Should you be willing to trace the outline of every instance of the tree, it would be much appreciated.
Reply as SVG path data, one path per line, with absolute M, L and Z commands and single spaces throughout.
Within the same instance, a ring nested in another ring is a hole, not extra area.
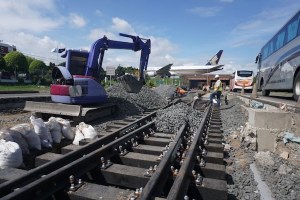
M 29 67 L 31 63 L 31 62 L 35 60 L 36 59 L 29 56 L 25 56 Z
M 20 72 L 28 72 L 28 64 L 25 56 L 21 53 L 16 51 L 12 51 L 5 55 L 4 57 L 6 64 L 7 67 L 6 68 L 8 72 L 14 72 L 16 76 L 17 74 L 15 73 Z
M 6 69 L 6 63 L 4 58 L 0 55 L 0 71 L 5 71 Z
M 134 72 L 136 69 L 131 66 L 125 68 L 125 73 L 134 74 Z
M 29 67 L 29 72 L 31 76 L 33 82 L 35 83 L 42 80 L 47 73 L 48 71 L 48 69 L 46 65 L 43 61 L 37 60 L 33 60 L 35 61 L 32 61 Z
M 117 77 L 125 75 L 125 68 L 119 65 L 115 71 L 115 73 Z

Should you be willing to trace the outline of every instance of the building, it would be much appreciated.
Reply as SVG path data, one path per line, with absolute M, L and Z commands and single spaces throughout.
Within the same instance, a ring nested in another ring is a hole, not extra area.
M 8 53 L 12 51 L 16 51 L 16 49 L 17 51 L 16 46 L 3 43 L 2 39 L 1 41 L 0 39 L 0 55 L 3 57 Z
M 183 85 L 185 85 L 189 86 L 190 89 L 202 89 L 204 85 L 209 85 L 209 87 L 213 87 L 214 84 L 216 80 L 214 78 L 216 74 L 202 74 L 200 75 L 196 74 L 194 75 L 188 75 L 182 76 L 183 80 Z M 224 87 L 229 86 L 230 84 L 230 79 L 232 78 L 232 74 L 219 74 L 219 75 Z

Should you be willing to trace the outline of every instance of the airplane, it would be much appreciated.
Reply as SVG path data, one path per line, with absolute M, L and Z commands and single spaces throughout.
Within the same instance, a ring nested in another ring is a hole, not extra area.
M 152 77 L 159 76 L 163 78 L 164 77 L 176 76 L 192 74 L 203 74 L 215 71 L 221 70 L 224 68 L 220 68 L 225 65 L 219 65 L 218 63 L 220 59 L 223 52 L 223 50 L 219 50 L 219 52 L 212 57 L 206 64 L 207 65 L 197 66 L 173 66 L 173 64 L 169 64 L 161 68 L 154 68 L 148 69 L 144 72 L 149 76 Z

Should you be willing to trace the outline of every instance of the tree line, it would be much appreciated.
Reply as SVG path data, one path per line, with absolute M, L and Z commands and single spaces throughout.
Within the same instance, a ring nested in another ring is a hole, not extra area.
M 13 51 L 6 54 L 3 58 L 0 54 L 0 78 L 13 79 L 17 79 L 19 83 L 24 83 L 24 80 L 31 80 L 33 84 L 50 85 L 52 81 L 52 77 L 51 73 L 55 63 L 50 62 L 48 65 L 42 61 L 29 56 L 26 56 L 20 52 L 16 51 Z M 139 76 L 139 69 L 131 66 L 125 67 L 119 65 L 115 71 L 115 76 L 111 78 L 115 79 L 119 77 L 128 73 L 137 77 Z M 100 73 L 99 81 L 105 84 L 103 81 L 106 75 L 106 71 L 102 69 Z M 65 66 L 65 62 L 58 64 L 61 66 Z

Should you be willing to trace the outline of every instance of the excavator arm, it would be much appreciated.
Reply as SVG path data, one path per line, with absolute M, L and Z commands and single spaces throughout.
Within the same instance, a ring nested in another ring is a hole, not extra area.
M 147 68 L 149 56 L 151 52 L 151 39 L 143 39 L 138 36 L 134 36 L 121 33 L 120 32 L 120 36 L 128 37 L 132 39 L 132 43 L 128 42 L 110 40 L 105 36 L 93 43 L 90 50 L 88 58 L 86 70 L 85 75 L 88 76 L 92 76 L 98 78 L 101 69 L 105 51 L 109 49 L 122 49 L 135 51 L 141 51 L 139 70 L 139 81 L 131 75 L 126 75 L 119 78 L 120 82 L 122 83 L 124 87 L 127 92 L 135 93 L 139 92 L 141 88 L 145 83 L 144 76 L 144 72 Z

